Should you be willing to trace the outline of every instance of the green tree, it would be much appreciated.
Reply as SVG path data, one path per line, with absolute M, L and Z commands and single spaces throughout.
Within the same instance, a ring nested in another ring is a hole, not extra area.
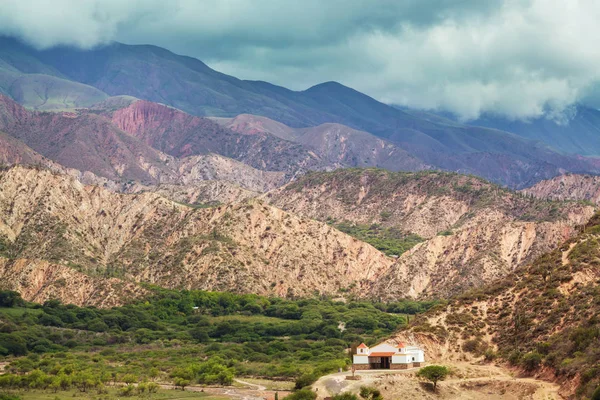
M 431 365 L 422 368 L 418 371 L 416 375 L 421 378 L 428 380 L 433 383 L 433 387 L 434 391 L 437 389 L 437 385 L 438 381 L 444 380 L 448 376 L 450 372 L 448 368 L 444 366 L 435 365 Z
M 358 397 L 355 395 L 351 393 L 347 392 L 339 394 L 338 394 L 332 397 L 332 400 L 358 400 Z
M 19 293 L 15 291 L 5 290 L 0 290 L 0 307 L 14 307 L 23 306 L 24 302 Z
M 183 390 L 185 390 L 185 387 L 190 385 L 190 380 L 179 377 L 175 377 L 174 381 L 173 382 L 176 387 L 180 387 Z
M 138 381 L 138 377 L 133 374 L 128 374 L 123 377 L 123 382 L 127 384 L 128 385 L 130 385 Z

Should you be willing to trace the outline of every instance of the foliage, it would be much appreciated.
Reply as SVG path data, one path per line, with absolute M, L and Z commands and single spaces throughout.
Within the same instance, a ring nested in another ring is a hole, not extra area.
M 344 392 L 331 397 L 332 400 L 358 400 L 358 398 L 357 396 L 353 394 L 348 392 Z
M 406 322 L 404 316 L 391 313 L 395 311 L 415 312 L 426 309 L 436 302 L 400 302 L 388 304 L 351 301 L 344 303 L 323 299 L 290 300 L 249 295 L 196 291 L 173 291 L 149 287 L 153 295 L 146 300 L 110 309 L 65 305 L 56 300 L 48 300 L 43 305 L 23 302 L 20 307 L 0 308 L 0 354 L 10 357 L 6 375 L 0 376 L 0 389 L 8 387 L 29 387 L 34 377 L 36 386 L 45 386 L 54 391 L 76 389 L 82 392 L 101 389 L 108 382 L 122 382 L 133 387 L 135 382 L 141 382 L 138 390 L 150 391 L 149 381 L 172 382 L 181 388 L 191 384 L 231 384 L 235 376 L 255 376 L 292 380 L 296 379 L 299 389 L 314 382 L 317 377 L 349 366 L 346 349 L 360 342 L 374 343 L 391 334 Z M 123 389 L 123 395 L 131 394 L 130 389 Z M 342 321 L 346 329 L 337 328 Z
M 372 387 L 366 386 L 362 386 L 361 385 L 359 395 L 360 393 L 360 397 L 366 400 L 383 400 L 383 398 L 379 389 Z
M 317 397 L 316 393 L 309 389 L 300 389 L 302 390 L 298 390 L 284 398 L 286 400 L 313 400 Z
M 420 369 L 415 376 L 428 380 L 433 383 L 433 387 L 434 391 L 436 390 L 438 381 L 444 380 L 448 376 L 450 372 L 448 368 L 444 366 L 434 365 L 430 365 Z
M 360 240 L 370 244 L 377 249 L 389 256 L 399 256 L 424 240 L 424 239 L 415 234 L 407 233 L 401 231 L 396 228 L 387 228 L 377 224 L 364 225 L 345 222 L 334 224 L 337 229 Z

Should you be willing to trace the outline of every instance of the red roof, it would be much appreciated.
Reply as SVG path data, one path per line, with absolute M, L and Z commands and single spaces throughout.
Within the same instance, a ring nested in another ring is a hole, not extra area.
M 369 357 L 388 357 L 393 355 L 397 353 L 394 352 L 374 352 L 369 354 Z
M 356 348 L 366 348 L 369 347 L 365 345 L 367 344 L 362 343 Z
M 397 346 L 399 348 L 404 348 L 405 346 L 406 345 L 402 342 L 399 342 Z

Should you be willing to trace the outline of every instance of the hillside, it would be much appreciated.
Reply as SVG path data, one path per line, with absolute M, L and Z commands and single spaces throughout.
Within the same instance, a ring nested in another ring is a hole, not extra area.
M 401 255 L 391 269 L 379 278 L 373 288 L 373 295 L 383 298 L 401 292 L 408 296 L 447 296 L 472 287 L 476 287 L 506 275 L 575 234 L 575 226 L 585 223 L 592 215 L 594 210 L 592 206 L 575 203 L 561 203 L 538 200 L 504 189 L 478 178 L 441 172 L 395 173 L 373 169 L 351 169 L 325 173 L 313 173 L 263 196 L 267 201 L 297 215 L 328 222 L 334 226 L 353 224 L 359 230 L 377 224 L 384 234 L 392 232 L 399 234 L 397 244 L 398 248 L 415 234 L 422 238 L 425 242 L 412 241 L 413 248 Z
M 106 113 L 113 125 L 139 139 L 148 146 L 177 158 L 214 153 L 238 160 L 259 169 L 273 171 L 283 171 L 292 176 L 300 170 L 325 168 L 325 164 L 303 147 L 290 141 L 281 139 L 267 132 L 251 135 L 240 134 L 224 128 L 209 119 L 197 117 L 167 106 L 146 101 L 136 101 L 128 106 Z
M 197 59 L 177 55 L 156 46 L 113 44 L 88 50 L 58 47 L 40 52 L 11 38 L 0 38 L 0 66 L 12 74 L 42 74 L 93 87 L 110 96 L 127 95 L 149 101 L 163 103 L 197 116 L 235 117 L 241 113 L 264 116 L 294 128 L 307 128 L 329 123 L 342 124 L 356 130 L 368 132 L 405 151 L 422 164 L 462 173 L 472 173 L 505 185 L 521 188 L 566 171 L 581 173 L 597 173 L 600 168 L 596 161 L 576 156 L 563 155 L 542 144 L 504 131 L 462 124 L 423 113 L 401 110 L 382 103 L 364 94 L 335 82 L 328 82 L 316 85 L 304 91 L 294 91 L 265 82 L 245 81 L 215 71 Z M 65 86 L 62 97 L 70 97 L 73 89 Z M 0 78 L 0 91 L 8 93 Z M 258 167 L 258 157 L 251 165 Z M 285 170 L 283 166 L 268 169 Z M 401 164 L 392 169 L 401 169 Z M 288 156 L 296 156 L 295 151 Z
M 427 166 L 401 148 L 366 132 L 356 130 L 342 124 L 328 123 L 313 127 L 303 128 L 293 128 L 265 117 L 245 114 L 232 118 L 215 118 L 217 122 L 233 131 L 249 135 L 268 133 L 283 139 L 298 143 L 318 155 L 327 165 L 351 167 L 379 167 L 394 171 L 401 170 L 411 171 L 425 169 Z
M 416 336 L 430 345 L 438 358 L 460 358 L 460 346 L 472 353 L 474 357 L 480 356 L 487 350 L 488 358 L 498 355 L 525 373 L 557 380 L 563 385 L 563 394 L 589 398 L 592 392 L 600 383 L 598 368 L 600 360 L 598 353 L 600 302 L 600 266 L 599 259 L 600 219 L 597 214 L 577 235 L 550 252 L 541 256 L 508 276 L 492 284 L 456 298 L 445 307 L 440 307 L 415 321 L 410 331 L 401 334 L 402 337 Z
M 40 157 L 31 155 L 36 152 L 48 159 L 65 167 L 83 172 L 88 171 L 98 176 L 120 183 L 134 181 L 144 184 L 182 184 L 189 185 L 200 181 L 217 179 L 234 182 L 250 191 L 263 191 L 271 189 L 284 183 L 284 173 L 257 170 L 241 162 L 210 153 L 210 148 L 195 152 L 188 157 L 176 158 L 152 147 L 121 129 L 96 109 L 57 113 L 29 111 L 5 96 L 0 95 L 0 129 L 12 137 L 5 152 L 5 162 L 11 164 L 16 163 L 48 165 L 49 161 L 36 161 Z M 236 143 L 236 137 L 222 142 L 226 145 Z M 111 104 L 104 102 L 105 108 Z M 259 151 L 259 157 L 265 154 Z M 207 131 L 202 129 L 196 133 Z M 242 151 L 248 151 L 246 146 Z M 210 124 L 210 120 L 203 120 Z
M 319 222 L 299 218 L 256 200 L 209 208 L 187 207 L 150 193 L 131 195 L 118 194 L 98 187 L 85 186 L 72 178 L 42 170 L 14 167 L 0 173 L 0 233 L 3 257 L 13 260 L 44 260 L 56 265 L 67 266 L 87 275 L 118 278 L 126 281 L 147 282 L 170 288 L 193 288 L 289 296 L 307 296 L 319 293 L 334 295 L 343 290 L 365 295 L 373 280 L 394 262 L 372 247 Z M 61 282 L 69 289 L 61 292 L 65 301 L 75 301 L 68 296 L 81 290 L 78 281 L 67 281 Z M 53 293 L 52 282 L 45 282 L 35 294 L 37 300 L 41 301 Z M 34 279 L 22 271 L 19 281 L 12 281 L 13 288 L 30 293 L 21 286 Z M 37 274 L 34 268 L 28 274 Z
M 569 174 L 563 174 L 551 179 L 541 181 L 530 187 L 522 190 L 522 192 L 535 197 L 544 199 L 567 200 L 584 200 L 589 201 L 595 204 L 600 204 L 600 176 Z

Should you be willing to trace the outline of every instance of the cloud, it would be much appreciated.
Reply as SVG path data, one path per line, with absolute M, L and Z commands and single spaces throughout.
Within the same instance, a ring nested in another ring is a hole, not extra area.
M 599 82 L 600 51 L 595 39 L 600 36 L 600 3 L 593 0 L 378 0 L 291 0 L 284 2 L 277 0 L 131 0 L 91 0 L 74 2 L 67 0 L 0 0 L 0 33 L 18 36 L 38 47 L 66 44 L 87 48 L 113 40 L 136 44 L 155 44 L 179 53 L 198 57 L 216 69 L 242 78 L 264 80 L 299 90 L 324 81 L 334 80 L 355 88 L 383 101 L 418 108 L 450 111 L 465 119 L 477 118 L 482 112 L 523 119 L 544 115 L 557 120 L 571 112 L 573 102 L 600 105 Z

